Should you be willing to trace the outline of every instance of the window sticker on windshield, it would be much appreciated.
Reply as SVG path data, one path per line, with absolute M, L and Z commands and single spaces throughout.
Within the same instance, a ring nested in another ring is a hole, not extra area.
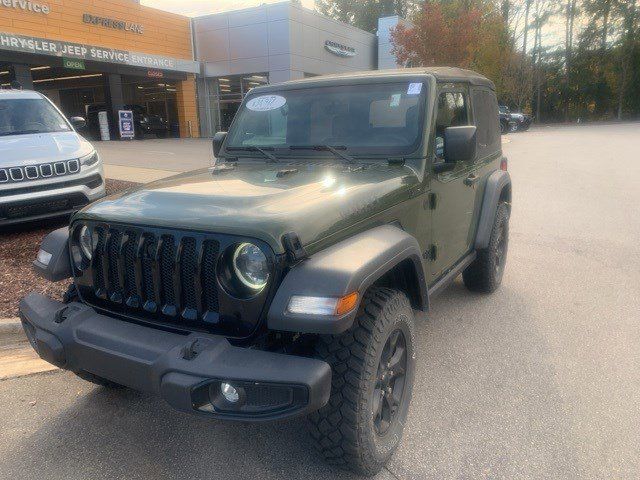
M 417 95 L 421 93 L 422 87 L 422 83 L 410 83 L 407 92 L 408 95 Z
M 392 108 L 397 107 L 400 105 L 401 98 L 401 94 L 393 94 L 391 97 L 390 103 L 390 107 Z
M 253 98 L 247 102 L 247 108 L 252 111 L 261 112 L 274 110 L 278 109 L 282 107 L 286 104 L 286 98 L 278 95 L 264 95 Z

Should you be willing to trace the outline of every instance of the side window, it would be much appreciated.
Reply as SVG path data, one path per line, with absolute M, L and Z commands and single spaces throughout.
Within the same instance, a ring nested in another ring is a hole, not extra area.
M 499 152 L 501 148 L 501 142 L 498 105 L 496 97 L 494 93 L 488 90 L 480 89 L 473 90 L 474 117 L 477 129 L 477 141 L 478 153 L 477 158 L 481 159 L 489 155 Z
M 447 127 L 464 126 L 469 124 L 468 109 L 468 102 L 465 94 L 458 92 L 446 92 L 439 95 L 438 103 L 438 110 L 436 122 L 436 147 L 435 145 L 436 156 L 440 159 L 444 159 L 444 132 Z

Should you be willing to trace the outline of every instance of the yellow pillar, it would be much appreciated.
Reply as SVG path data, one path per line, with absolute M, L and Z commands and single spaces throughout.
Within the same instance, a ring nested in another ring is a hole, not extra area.
M 194 75 L 190 75 L 186 80 L 177 84 L 177 105 L 180 130 L 180 134 L 181 138 L 197 138 L 200 136 L 199 131 L 198 111 L 196 97 L 196 84 Z

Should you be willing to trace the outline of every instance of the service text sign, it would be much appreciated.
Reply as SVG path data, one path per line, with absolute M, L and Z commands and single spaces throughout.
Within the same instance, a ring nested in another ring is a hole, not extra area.
M 0 32 L 0 50 L 7 50 L 17 52 L 22 52 L 84 60 L 112 63 L 152 69 L 167 70 L 190 73 L 198 73 L 200 69 L 199 63 L 194 61 L 171 58 L 157 55 L 145 54 L 69 42 L 45 39 L 9 33 Z

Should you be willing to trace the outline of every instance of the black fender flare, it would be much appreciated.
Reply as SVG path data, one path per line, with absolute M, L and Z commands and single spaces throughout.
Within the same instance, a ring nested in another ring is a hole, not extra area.
M 351 327 L 357 312 L 357 308 L 341 316 L 326 316 L 303 314 L 293 314 L 288 311 L 289 301 L 293 295 L 320 297 L 342 297 L 358 291 L 360 301 L 365 291 L 385 274 L 403 262 L 408 261 L 415 271 L 419 289 L 419 308 L 426 311 L 429 305 L 428 293 L 420 247 L 415 237 L 394 225 L 383 225 L 355 235 L 311 256 L 293 267 L 285 276 L 276 293 L 267 314 L 267 325 L 270 330 L 323 334 L 339 334 Z
M 487 181 L 481 208 L 481 213 L 476 236 L 475 246 L 476 250 L 482 250 L 488 247 L 498 205 L 503 193 L 506 192 L 506 200 L 511 206 L 511 179 L 508 171 L 498 170 L 490 175 Z

